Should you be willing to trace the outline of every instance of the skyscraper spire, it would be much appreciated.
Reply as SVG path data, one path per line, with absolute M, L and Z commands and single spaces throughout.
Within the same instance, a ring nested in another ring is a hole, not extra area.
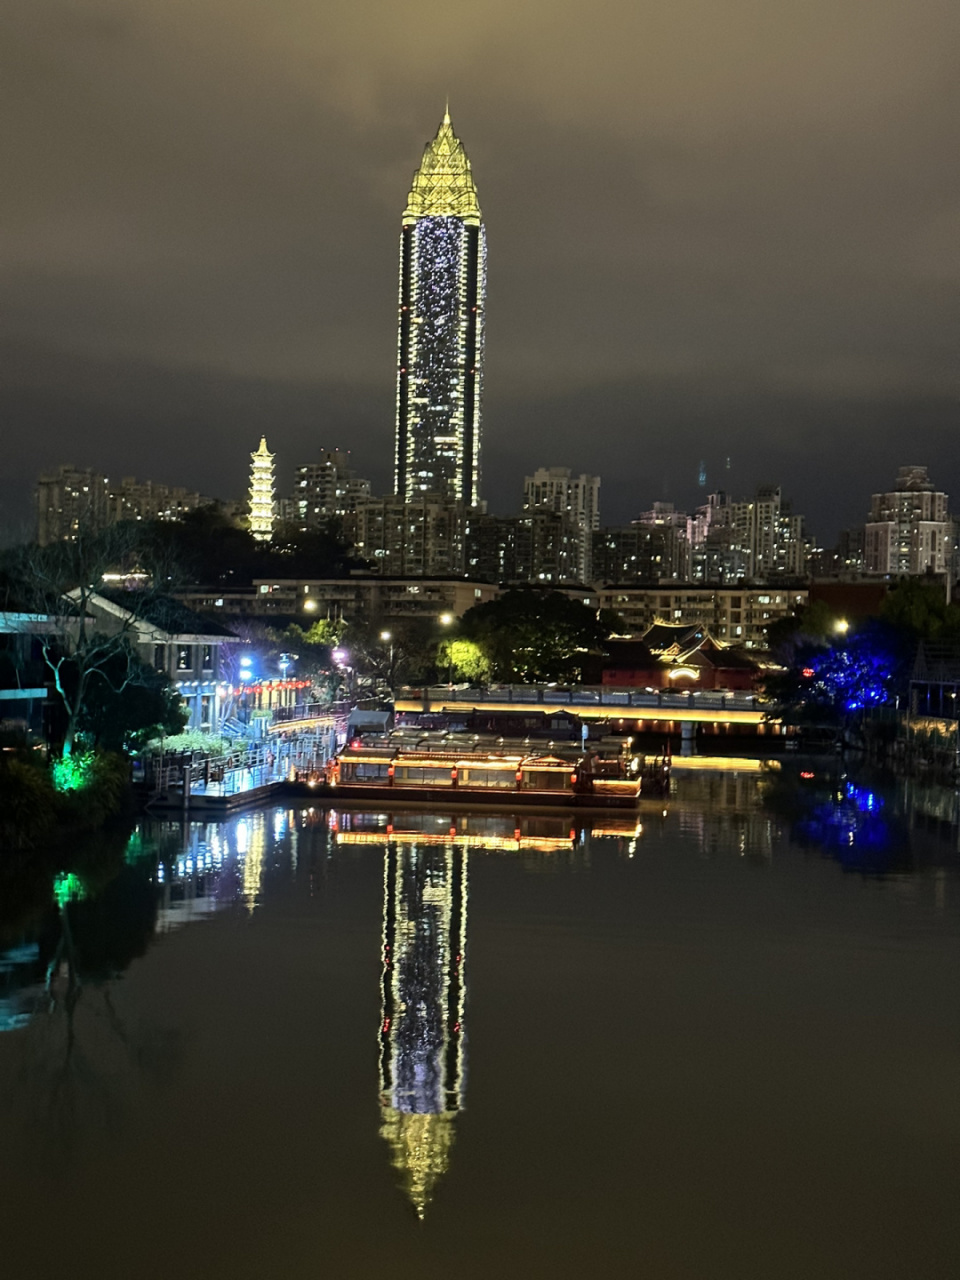
M 470 164 L 462 143 L 454 132 L 448 108 L 437 134 L 426 146 L 420 166 L 415 173 L 404 216 L 404 225 L 424 216 L 457 216 L 470 225 L 480 225 L 481 214 Z
M 475 506 L 479 501 L 481 412 L 486 261 L 485 230 L 469 159 L 453 128 L 448 108 L 435 137 L 427 144 L 412 183 L 402 221 L 399 317 L 396 447 L 396 493 L 408 499 L 430 492 Z

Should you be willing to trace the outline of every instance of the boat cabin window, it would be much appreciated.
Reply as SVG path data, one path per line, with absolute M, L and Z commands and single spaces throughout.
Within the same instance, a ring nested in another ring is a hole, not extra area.
M 452 785 L 451 765 L 446 763 L 430 766 L 396 766 L 394 785 L 418 785 L 437 786 Z
M 460 773 L 460 787 L 474 787 L 508 789 L 513 790 L 516 785 L 514 769 L 487 769 L 479 768 L 472 766 L 462 769 Z
M 345 761 L 341 763 L 341 781 L 357 781 L 381 779 L 386 779 L 388 775 L 389 764 L 385 762 L 381 763 L 369 763 Z
M 537 790 L 572 790 L 572 784 L 570 780 L 570 773 L 566 770 L 551 770 L 523 769 L 522 787 Z

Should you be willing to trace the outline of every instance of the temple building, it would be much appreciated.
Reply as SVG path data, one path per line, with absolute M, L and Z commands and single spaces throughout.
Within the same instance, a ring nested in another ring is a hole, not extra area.
M 380 1074 L 381 1134 L 390 1146 L 392 1163 L 419 1218 L 423 1218 L 437 1182 L 448 1166 L 455 1135 L 454 1121 L 462 1105 L 465 1066 L 464 1021 L 465 984 L 464 979 L 467 895 L 467 848 L 448 841 L 427 844 L 433 833 L 414 843 L 390 843 L 385 851 L 382 1001 L 380 1040 Z
M 427 144 L 404 211 L 401 232 L 395 482 L 396 494 L 408 500 L 430 493 L 474 507 L 479 502 L 486 254 L 485 231 L 469 160 L 446 112 L 436 137 Z

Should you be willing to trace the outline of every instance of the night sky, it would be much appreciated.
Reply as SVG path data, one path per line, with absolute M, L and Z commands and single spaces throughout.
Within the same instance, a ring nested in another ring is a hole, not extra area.
M 928 464 L 938 486 L 959 497 L 960 171 L 958 163 L 960 8 L 953 0 L 614 0 L 325 3 L 319 0 L 50 0 L 6 6 L 0 20 L 2 310 L 0 314 L 0 527 L 6 536 L 28 531 L 35 475 L 64 461 L 237 497 L 245 490 L 248 454 L 265 430 L 286 492 L 294 466 L 333 446 L 352 448 L 358 469 L 384 491 L 392 482 L 397 242 L 410 177 L 450 95 L 451 117 L 472 161 L 490 239 L 483 489 L 494 511 L 518 506 L 523 472 L 542 464 L 599 472 L 604 521 L 626 520 L 658 498 L 694 505 L 701 458 L 708 484 L 745 495 L 759 482 L 780 482 L 821 540 L 865 516 L 871 490 L 888 487 L 899 464 Z

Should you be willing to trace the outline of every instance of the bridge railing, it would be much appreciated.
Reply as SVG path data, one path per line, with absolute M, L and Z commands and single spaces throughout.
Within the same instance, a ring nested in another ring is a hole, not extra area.
M 482 688 L 463 688 L 445 685 L 399 690 L 398 697 L 404 700 L 427 701 L 432 708 L 440 704 L 461 703 L 473 707 L 494 704 L 569 706 L 574 714 L 578 706 L 609 707 L 613 710 L 622 707 L 679 709 L 698 708 L 705 710 L 760 710 L 764 704 L 757 694 L 740 691 L 680 691 L 584 686 L 565 688 L 542 685 L 505 685 Z

